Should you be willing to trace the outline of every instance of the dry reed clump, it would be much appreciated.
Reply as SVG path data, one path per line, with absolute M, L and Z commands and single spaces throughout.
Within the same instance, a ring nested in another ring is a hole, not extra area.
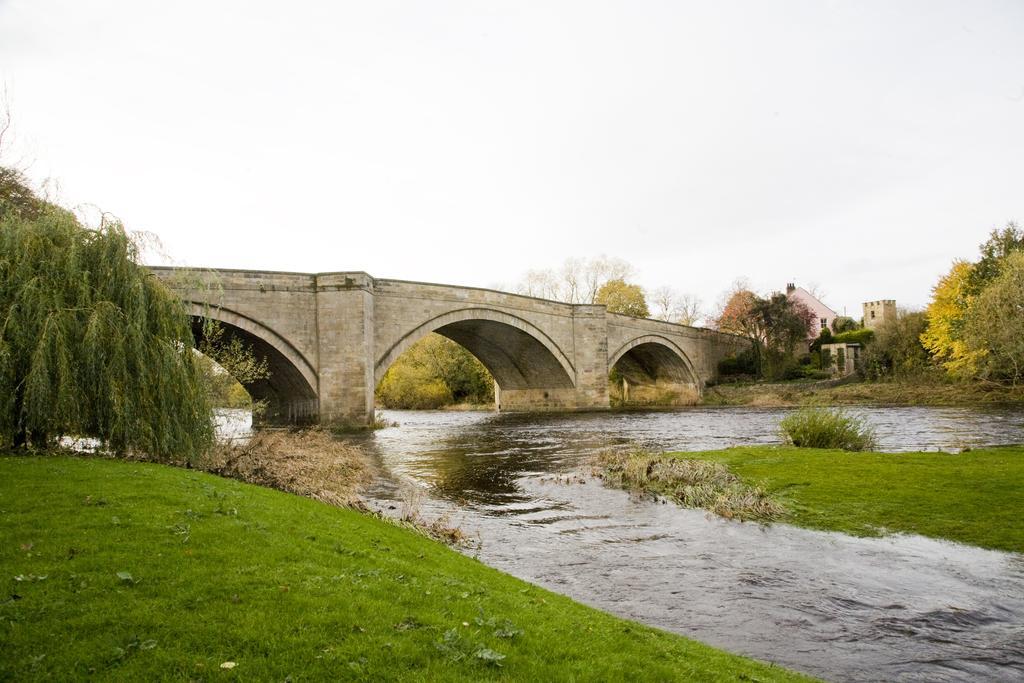
M 362 507 L 357 496 L 358 490 L 369 480 L 371 473 L 367 456 L 357 447 L 337 440 L 326 430 L 318 427 L 301 430 L 277 430 L 257 431 L 247 442 L 237 443 L 220 442 L 197 463 L 199 468 L 212 473 L 308 497 L 337 506 Z
M 431 521 L 426 520 L 420 512 L 425 493 L 418 487 L 411 485 L 407 485 L 402 488 L 402 499 L 399 518 L 381 517 L 388 521 L 404 528 L 409 528 L 440 542 L 454 546 L 463 546 L 469 543 L 469 537 L 462 529 L 451 522 L 451 513 L 447 512 Z
M 339 440 L 327 429 L 314 427 L 300 430 L 272 430 L 258 431 L 247 441 L 235 443 L 219 442 L 198 464 L 199 469 L 219 475 L 304 496 L 336 506 L 353 508 L 382 520 L 413 531 L 449 545 L 465 545 L 469 537 L 458 527 L 451 524 L 450 514 L 443 515 L 431 521 L 424 519 L 419 512 L 422 495 L 416 496 L 408 492 L 398 519 L 369 509 L 357 494 L 373 475 L 369 460 L 359 447 Z
M 447 513 L 431 521 L 426 520 L 419 516 L 398 520 L 399 525 L 408 527 L 435 540 L 451 546 L 464 546 L 470 544 L 470 537 L 458 526 L 451 524 L 451 514 Z
M 748 485 L 721 463 L 701 460 L 676 458 L 654 455 L 641 451 L 608 451 L 598 455 L 596 473 L 609 483 L 618 487 L 661 494 L 684 506 L 705 509 L 727 518 L 743 520 L 774 521 L 784 516 L 786 509 L 759 487 Z

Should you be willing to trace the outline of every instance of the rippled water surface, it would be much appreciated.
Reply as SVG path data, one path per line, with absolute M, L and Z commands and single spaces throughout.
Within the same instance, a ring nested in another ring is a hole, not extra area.
M 654 450 L 697 450 L 776 442 L 780 410 L 731 408 L 657 412 L 565 415 L 502 415 L 483 413 L 386 411 L 384 417 L 400 425 L 375 432 L 366 442 L 388 473 L 369 495 L 382 509 L 399 505 L 409 485 L 423 491 L 422 511 L 425 516 L 445 514 L 480 541 L 479 558 L 488 564 L 600 608 L 737 652 L 833 680 L 1024 680 L 1024 556 L 983 550 L 914 536 L 865 539 L 780 525 L 768 527 L 734 522 L 604 488 L 589 475 L 588 460 L 601 448 L 637 445 Z M 862 408 L 855 410 L 876 427 L 882 451 L 959 448 L 1024 442 L 1024 415 L 1017 411 L 944 408 Z
M 479 540 L 479 558 L 492 566 L 610 612 L 683 634 L 722 648 L 837 681 L 1024 681 L 1024 555 L 996 552 L 914 536 L 859 538 L 777 524 L 770 527 L 735 522 L 605 488 L 591 477 L 588 464 L 593 454 L 605 448 L 639 446 L 653 450 L 699 450 L 778 442 L 776 425 L 785 410 L 727 408 L 656 412 L 555 415 L 387 411 L 382 416 L 400 424 L 365 437 L 364 444 L 379 459 L 384 474 L 367 495 L 383 511 L 398 509 L 415 489 L 424 517 L 451 514 L 453 521 Z M 1024 443 L 1024 414 L 1016 410 L 941 408 L 859 408 L 855 410 L 876 428 L 881 450 L 955 450 L 986 445 Z M 243 430 L 245 419 L 225 416 L 227 431 Z

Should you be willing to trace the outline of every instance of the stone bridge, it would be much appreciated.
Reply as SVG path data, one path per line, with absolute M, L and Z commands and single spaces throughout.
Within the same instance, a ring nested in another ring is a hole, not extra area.
M 480 360 L 496 380 L 496 408 L 503 411 L 564 411 L 608 409 L 609 405 L 609 372 L 614 368 L 622 379 L 623 392 L 641 400 L 655 395 L 674 403 L 695 401 L 725 355 L 746 348 L 743 339 L 710 330 L 609 313 L 604 306 L 568 304 L 484 289 L 373 278 L 362 271 L 310 274 L 233 270 L 197 270 L 155 267 L 150 269 L 184 299 L 192 315 L 197 338 L 202 335 L 202 317 L 219 320 L 228 335 L 236 335 L 269 360 L 270 378 L 245 387 L 253 397 L 268 402 L 268 422 L 370 422 L 374 416 L 374 389 L 392 363 L 413 344 L 433 331 L 459 343 Z

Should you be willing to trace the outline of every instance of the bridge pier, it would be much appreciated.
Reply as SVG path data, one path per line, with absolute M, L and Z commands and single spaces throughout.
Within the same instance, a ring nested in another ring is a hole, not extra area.
M 552 381 L 548 387 L 542 379 L 535 383 L 542 386 L 518 387 L 503 387 L 496 381 L 496 408 L 502 412 L 547 412 L 609 409 L 607 378 L 607 323 L 604 305 L 571 305 L 570 316 L 563 322 L 571 336 L 572 347 L 575 351 L 572 368 L 571 386 L 561 386 Z
M 373 421 L 375 384 L 374 367 L 374 302 L 370 277 L 364 273 L 318 275 L 315 279 L 316 303 L 316 335 L 318 342 L 319 388 L 319 414 L 321 422 L 329 424 L 368 424 Z
M 499 412 L 532 412 L 571 411 L 579 409 L 577 398 L 577 392 L 573 389 L 552 388 L 548 389 L 514 389 L 502 390 L 499 384 L 495 397 L 496 407 Z M 599 408 L 608 406 L 594 406 Z
M 606 308 L 602 305 L 574 305 L 572 317 L 572 333 L 575 361 L 575 409 L 580 410 L 608 409 L 610 405 L 608 389 L 609 359 L 609 323 Z
M 506 339 L 486 339 L 486 333 L 476 329 L 471 332 L 444 325 L 437 331 L 456 340 L 480 356 L 497 379 L 496 409 L 507 412 L 540 412 L 608 409 L 607 364 L 607 327 L 604 307 L 597 305 L 574 305 L 565 324 L 571 329 L 573 345 L 576 349 L 574 375 L 563 379 L 558 372 L 532 374 L 521 367 L 533 365 L 528 354 L 536 349 L 520 349 L 516 358 L 506 358 L 490 347 L 510 348 L 522 343 L 522 332 L 509 327 Z M 377 323 L 372 279 L 365 273 L 317 276 L 316 288 L 319 377 L 319 419 L 326 424 L 370 424 L 374 418 L 375 389 L 382 376 L 375 374 L 375 330 Z M 515 365 L 521 374 L 531 375 L 527 380 L 508 372 L 504 365 Z M 526 380 L 531 386 L 520 386 Z

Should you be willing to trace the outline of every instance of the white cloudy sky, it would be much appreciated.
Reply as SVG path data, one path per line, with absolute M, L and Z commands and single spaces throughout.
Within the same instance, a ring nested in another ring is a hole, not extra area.
M 175 261 L 188 265 L 305 271 L 366 270 L 371 275 L 482 286 L 513 283 L 530 267 L 556 266 L 567 256 L 617 255 L 633 263 L 645 287 L 668 284 L 712 302 L 739 276 L 765 291 L 791 282 L 820 284 L 831 306 L 856 312 L 862 300 L 892 297 L 909 306 L 927 303 L 931 287 L 955 257 L 971 257 L 990 229 L 1024 217 L 1024 3 L 1019 0 L 803 2 L 389 1 L 0 0 L 0 71 L 17 127 L 5 160 L 25 165 L 32 180 L 56 179 L 64 204 L 90 203 L 121 217 L 130 228 L 156 232 Z

